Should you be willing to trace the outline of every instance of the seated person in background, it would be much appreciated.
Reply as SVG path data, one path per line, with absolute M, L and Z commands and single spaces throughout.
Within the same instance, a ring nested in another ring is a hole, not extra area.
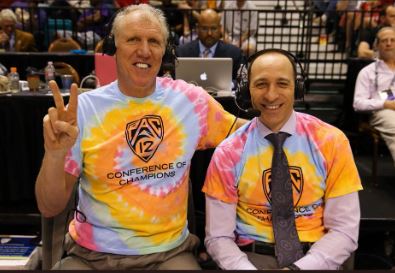
M 213 9 L 223 9 L 225 0 L 200 0 L 201 6 L 201 8 L 206 9 L 208 8 Z
M 84 8 L 89 8 L 91 6 L 90 1 L 91 0 L 67 0 L 67 3 L 71 6 L 76 8 L 80 11 L 83 11 Z M 112 0 L 107 0 L 110 1 Z
M 357 247 L 360 217 L 358 190 L 363 189 L 348 140 L 340 130 L 312 116 L 294 111 L 293 107 L 295 94 L 296 68 L 293 58 L 275 49 L 259 52 L 250 60 L 248 70 L 248 84 L 253 107 L 261 112 L 259 117 L 252 120 L 221 143 L 216 149 L 209 166 L 203 190 L 206 195 L 206 235 L 205 244 L 208 252 L 221 269 L 276 269 L 283 268 L 308 270 L 313 269 L 338 269 Z M 281 144 L 275 140 L 285 143 L 282 151 Z
M 68 256 L 55 266 L 56 269 L 99 269 L 103 270 L 148 269 L 200 269 L 193 254 L 200 240 L 188 231 L 187 222 L 188 179 L 192 156 L 196 150 L 214 147 L 243 122 L 227 112 L 203 89 L 179 80 L 157 77 L 169 35 L 166 20 L 162 12 L 146 4 L 131 5 L 117 13 L 112 25 L 117 76 L 117 81 L 78 96 L 76 83 L 71 86 L 69 104 L 65 107 L 57 85 L 54 81 L 50 82 L 56 106 L 49 109 L 44 119 L 44 139 L 45 155 L 36 183 L 36 199 L 41 213 L 46 217 L 55 216 L 64 210 L 79 176 L 79 192 L 78 211 L 70 225 L 65 244 Z M 114 54 L 104 47 L 106 54 Z
M 33 34 L 35 41 L 43 41 L 45 36 L 45 31 L 42 27 L 47 24 L 47 14 L 45 9 L 37 5 L 42 4 L 37 1 L 26 1 L 18 0 L 14 1 L 11 7 L 15 12 L 18 22 L 21 22 L 22 28 L 17 27 L 18 29 L 22 29 L 29 32 Z M 46 51 L 46 47 L 44 43 L 36 43 L 36 47 L 38 51 Z
M 197 37 L 196 29 L 197 19 L 199 15 L 199 9 L 201 8 L 201 4 L 199 0 L 184 0 L 178 3 L 178 7 L 183 13 L 183 31 L 181 36 L 180 36 L 178 44 L 182 45 L 188 42 L 190 42 L 196 39 Z
M 14 13 L 11 9 L 4 9 L 0 11 L 0 48 L 6 51 L 28 52 L 37 51 L 35 43 L 35 39 L 31 33 L 16 29 L 17 19 L 16 15 Z
M 375 129 L 379 131 L 390 151 L 392 158 L 395 164 L 395 79 L 394 75 L 395 71 L 395 31 L 393 27 L 384 27 L 377 33 L 377 39 L 378 59 L 365 67 L 359 72 L 356 82 L 355 89 L 353 106 L 355 111 L 371 111 L 371 116 L 370 123 Z
M 325 25 L 328 19 L 333 20 L 335 16 L 336 8 L 338 0 L 313 0 L 314 8 L 318 11 L 319 15 L 313 19 L 313 24 L 317 25 L 320 24 Z
M 233 59 L 233 66 L 232 79 L 236 81 L 238 70 L 243 61 L 242 51 L 237 47 L 231 44 L 227 44 L 220 40 L 221 36 L 221 18 L 219 14 L 212 9 L 207 9 L 202 11 L 198 20 L 197 30 L 198 38 L 191 42 L 180 46 L 176 48 L 176 55 L 179 57 L 207 57 L 212 58 L 225 57 L 229 57 Z
M 224 10 L 224 14 L 222 17 L 222 24 L 224 27 L 224 41 L 232 44 L 238 47 L 243 51 L 246 56 L 249 56 L 256 52 L 256 40 L 258 13 L 255 11 L 249 11 L 252 10 L 256 10 L 256 7 L 253 1 L 245 0 L 237 0 L 235 1 L 225 1 Z M 225 11 L 229 9 L 232 11 Z
M 356 40 L 358 36 L 356 31 L 360 28 L 361 14 L 358 12 L 360 4 L 360 1 L 354 0 L 343 0 L 337 1 L 336 8 L 336 16 L 339 21 L 337 30 L 336 39 L 340 49 L 348 48 L 353 55 L 356 47 Z
M 97 34 L 101 37 L 105 37 L 105 26 L 108 22 L 113 14 L 114 6 L 105 2 L 104 0 L 90 0 L 91 8 L 83 10 L 83 12 L 80 16 L 77 22 L 77 28 L 79 32 L 85 32 L 92 31 Z
M 149 4 L 149 0 L 115 0 L 113 1 L 116 8 L 122 8 L 131 5 L 145 4 Z
M 382 27 L 389 26 L 395 27 L 395 6 L 387 5 L 381 10 L 380 15 L 380 25 L 373 28 L 366 28 L 362 31 L 360 36 L 360 40 L 357 51 L 357 56 L 361 58 L 374 58 L 374 42 L 378 32 Z
M 172 4 L 172 0 L 161 0 L 162 4 L 156 7 L 162 10 L 166 17 L 173 40 L 173 44 L 178 45 L 179 41 L 179 36 L 180 38 L 183 34 L 183 13 L 178 9 L 178 5 L 173 3 Z

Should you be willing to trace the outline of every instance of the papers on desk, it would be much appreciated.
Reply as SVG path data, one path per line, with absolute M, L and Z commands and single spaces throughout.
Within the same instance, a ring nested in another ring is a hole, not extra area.
M 234 95 L 235 94 L 231 91 L 225 90 L 220 90 L 216 92 L 216 97 L 233 97 Z
M 29 269 L 28 264 L 36 252 L 38 243 L 38 237 L 34 235 L 30 236 L 26 235 L 0 235 L 0 270 L 9 269 Z

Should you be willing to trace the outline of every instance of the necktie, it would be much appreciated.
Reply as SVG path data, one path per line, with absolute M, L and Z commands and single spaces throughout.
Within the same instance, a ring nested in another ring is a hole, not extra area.
M 280 268 L 286 267 L 302 257 L 303 257 L 303 249 L 298 237 L 295 224 L 292 189 L 292 184 L 289 171 L 288 161 L 282 147 L 289 134 L 282 132 L 269 134 L 266 138 L 274 145 L 274 151 L 272 160 L 271 177 L 271 191 L 272 213 L 272 221 L 275 243 L 275 251 L 278 263 Z
M 210 53 L 211 53 L 211 50 L 208 48 L 206 48 L 203 52 L 203 53 L 202 57 L 207 58 L 208 58 Z

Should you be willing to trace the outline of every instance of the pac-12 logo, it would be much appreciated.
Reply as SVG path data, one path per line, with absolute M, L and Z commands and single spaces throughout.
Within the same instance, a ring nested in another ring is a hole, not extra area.
M 159 146 L 163 139 L 164 131 L 163 124 L 162 120 L 160 116 L 152 115 L 147 115 L 142 118 L 128 123 L 125 131 L 127 142 L 132 151 L 136 155 L 145 162 L 148 162 L 152 158 Z
M 289 166 L 289 171 L 290 173 L 293 192 L 294 194 L 296 191 L 297 196 L 294 200 L 294 206 L 296 206 L 300 200 L 303 190 L 304 183 L 302 171 L 301 167 Z M 268 170 L 263 171 L 262 180 L 263 190 L 266 197 L 269 202 L 271 203 L 271 169 L 266 169 Z

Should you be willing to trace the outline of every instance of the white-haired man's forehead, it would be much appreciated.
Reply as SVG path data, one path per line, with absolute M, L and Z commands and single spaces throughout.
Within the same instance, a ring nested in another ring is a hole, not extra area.
M 162 23 L 153 13 L 146 10 L 132 10 L 131 12 L 125 13 L 121 15 L 117 18 L 115 18 L 112 32 L 115 36 L 117 31 L 122 31 L 121 26 L 129 20 L 134 17 L 136 17 L 144 22 L 148 22 L 156 24 L 158 26 L 158 30 L 162 35 L 165 42 L 169 39 L 168 38 L 167 25 Z

